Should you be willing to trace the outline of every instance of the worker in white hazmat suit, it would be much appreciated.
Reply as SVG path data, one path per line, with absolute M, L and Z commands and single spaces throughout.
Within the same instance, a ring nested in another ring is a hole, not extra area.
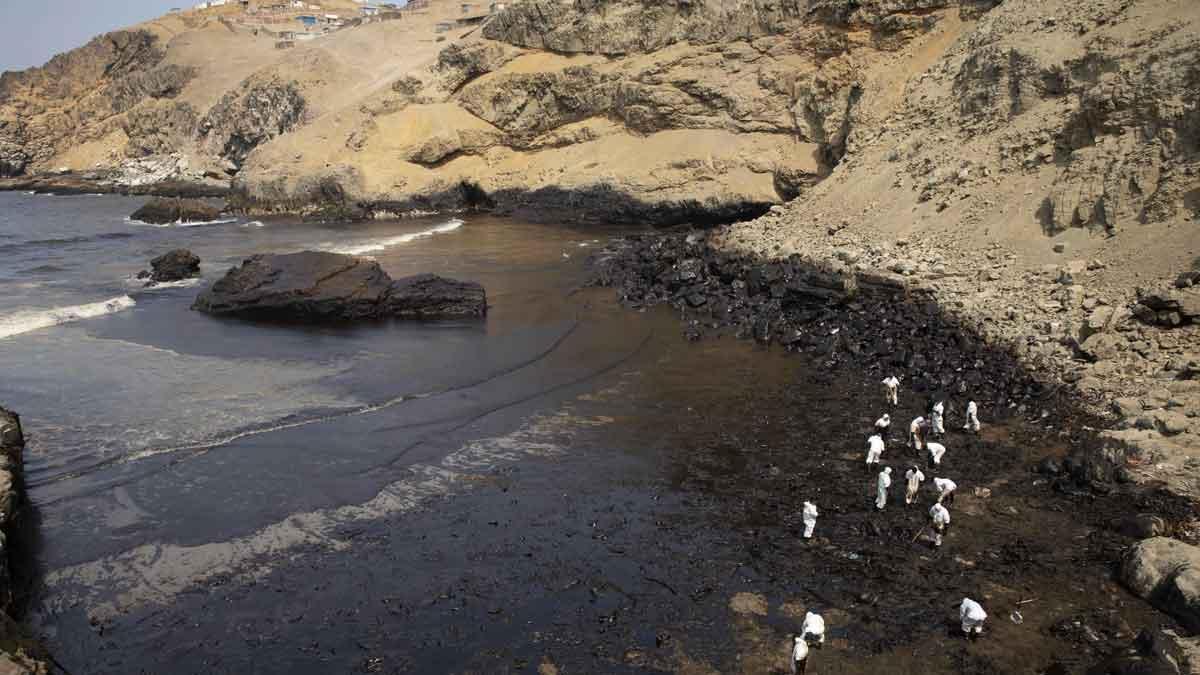
M 946 451 L 946 447 L 943 444 L 931 441 L 925 444 L 929 454 L 933 465 L 936 466 L 940 465 L 941 460 Z
M 883 510 L 886 504 L 887 498 L 887 492 L 892 483 L 891 476 L 891 467 L 886 467 L 878 474 L 877 485 L 877 489 L 876 506 L 877 510 Z
M 802 515 L 802 519 L 805 527 L 803 536 L 807 539 L 812 537 L 818 515 L 818 508 L 811 502 L 805 501 L 803 505 Z
M 919 451 L 922 449 L 926 421 L 923 416 L 919 416 L 910 422 L 909 431 L 909 446 Z
M 941 478 L 935 477 L 933 481 L 934 488 L 938 493 L 938 503 L 947 505 L 948 506 L 953 504 L 955 492 L 957 487 L 953 480 L 946 478 Z
M 906 504 L 911 504 L 915 499 L 920 486 L 926 477 L 920 469 L 914 466 L 909 469 L 905 474 L 906 482 Z
M 970 400 L 966 409 L 966 422 L 963 427 L 964 430 L 973 433 L 978 433 L 980 429 L 980 423 L 978 419 L 978 406 L 974 400 Z
M 815 643 L 823 646 L 825 638 L 825 622 L 821 616 L 812 612 L 806 612 L 802 627 L 802 637 L 810 643 Z
M 950 522 L 950 513 L 941 503 L 935 503 L 931 508 L 929 512 L 932 528 L 934 531 L 934 545 L 940 547 L 942 543 L 942 536 L 945 532 Z
M 809 652 L 809 646 L 803 637 L 795 637 L 792 651 L 791 662 L 791 673 L 798 675 L 805 673 Z
M 878 435 L 886 435 L 890 428 L 891 420 L 889 414 L 885 414 L 875 421 L 875 430 Z
M 885 444 L 882 438 L 877 434 L 869 437 L 868 442 L 868 450 L 866 458 L 866 468 L 869 474 L 880 463 L 881 456 L 885 449 Z
M 983 626 L 988 616 L 980 604 L 969 598 L 964 598 L 960 606 L 960 620 L 964 634 L 972 637 L 983 633 Z
M 885 392 L 885 400 L 893 406 L 898 405 L 898 388 L 900 384 L 900 380 L 893 375 L 892 375 L 882 381 Z
M 939 436 L 945 435 L 944 422 L 944 417 L 945 407 L 943 401 L 937 401 L 932 408 L 931 417 L 932 434 Z

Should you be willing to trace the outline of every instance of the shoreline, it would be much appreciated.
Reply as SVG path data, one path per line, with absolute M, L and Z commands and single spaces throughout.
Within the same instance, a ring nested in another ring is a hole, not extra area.
M 41 194 L 69 195 L 104 194 L 182 198 L 225 198 L 230 194 L 229 188 L 218 185 L 181 180 L 156 182 L 143 185 L 122 185 L 100 177 L 91 177 L 74 174 L 28 176 L 11 178 L 0 178 L 0 191 L 23 191 Z
M 1012 340 L 1011 335 L 1038 335 L 1032 326 L 1017 323 L 1006 327 L 982 312 L 965 318 L 945 292 L 960 293 L 980 275 L 963 272 L 973 261 L 944 264 L 919 276 L 899 265 L 894 268 L 874 264 L 866 255 L 850 253 L 835 227 L 828 232 L 837 253 L 821 250 L 826 241 L 786 256 L 758 256 L 737 235 L 780 217 L 780 208 L 762 220 L 707 232 L 665 233 L 629 238 L 593 257 L 595 285 L 615 288 L 621 303 L 634 310 L 667 303 L 679 311 L 684 336 L 692 341 L 728 333 L 806 355 L 832 371 L 846 364 L 869 380 L 901 375 L 901 396 L 947 400 L 947 431 L 955 438 L 968 398 L 977 401 L 985 428 L 1010 420 L 1040 428 L 1044 439 L 1059 438 L 1071 449 L 1062 455 L 1049 450 L 1024 459 L 1025 470 L 1062 499 L 1110 504 L 1125 515 L 1106 525 L 1137 543 L 1168 541 L 1167 534 L 1196 545 L 1193 529 L 1200 507 L 1184 476 L 1164 476 L 1161 462 L 1185 440 L 1145 421 L 1146 409 L 1124 416 L 1112 413 L 1106 395 L 1130 380 L 1119 377 L 1064 380 L 1062 374 L 1072 372 L 1072 364 Z M 1185 372 L 1159 382 L 1171 395 L 1159 409 L 1179 409 L 1194 403 L 1200 383 Z M 1158 642 L 1168 644 L 1176 662 L 1187 662 L 1187 653 L 1195 653 L 1195 638 L 1179 637 L 1179 631 L 1161 631 Z M 1186 617 L 1190 607 L 1178 611 L 1132 588 L 1125 589 L 1178 618 Z M 893 438 L 909 424 L 907 419 L 892 420 Z M 1129 559 L 1111 559 L 1128 576 Z M 906 242 L 899 246 L 915 257 L 922 255 Z M 1095 334 L 1116 330 L 1110 325 L 1101 327 Z M 976 268 L 987 279 L 986 268 Z
M 310 195 L 272 198 L 253 197 L 235 183 L 228 186 L 182 180 L 172 180 L 136 185 L 121 184 L 102 177 L 73 174 L 53 174 L 0 179 L 0 191 L 27 191 L 39 194 L 68 195 L 105 194 L 192 199 L 226 199 L 226 212 L 245 217 L 295 217 L 314 222 L 362 222 L 478 212 L 501 217 L 514 217 L 537 222 L 565 222 L 583 224 L 646 224 L 658 228 L 690 224 L 720 226 L 760 217 L 776 205 L 764 202 L 740 201 L 718 204 L 689 201 L 649 203 L 603 186 L 572 188 L 507 189 L 491 193 L 467 182 L 433 193 L 419 194 L 400 199 L 359 199 L 349 196 L 340 184 L 321 181 Z

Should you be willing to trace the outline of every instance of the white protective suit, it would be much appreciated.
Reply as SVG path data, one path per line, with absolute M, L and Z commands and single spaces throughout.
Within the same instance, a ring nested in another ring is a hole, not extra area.
M 935 442 L 929 442 L 925 444 L 929 452 L 932 462 L 935 466 L 940 464 L 942 458 L 946 451 L 946 447 L 943 444 Z
M 891 422 L 889 414 L 885 414 L 875 422 L 875 429 L 878 434 L 886 433 L 890 427 Z
M 983 625 L 987 618 L 987 615 L 980 604 L 968 598 L 964 598 L 960 607 L 960 618 L 963 632 L 969 636 L 973 633 L 977 635 L 983 633 Z
M 878 474 L 877 489 L 876 508 L 881 510 L 885 507 L 887 499 L 887 491 L 890 487 L 892 483 L 891 476 L 891 467 L 886 467 Z
M 963 427 L 964 430 L 976 433 L 980 430 L 980 423 L 978 419 L 978 407 L 975 401 L 971 400 L 968 404 L 966 410 L 966 422 Z
M 925 475 L 918 468 L 914 467 L 908 470 L 905 475 L 906 479 L 906 504 L 911 504 L 915 499 L 921 483 L 926 479 Z
M 801 637 L 794 638 L 794 644 L 791 661 L 791 671 L 794 675 L 799 674 L 804 672 L 805 663 L 808 657 L 809 649 L 807 642 Z
M 937 401 L 933 407 L 931 416 L 932 428 L 932 432 L 939 435 L 945 435 L 944 422 L 944 417 L 945 407 L 943 401 Z
M 885 444 L 881 436 L 877 434 L 868 438 L 868 451 L 866 459 L 866 463 L 868 470 L 874 465 L 879 463 L 881 456 L 885 449 Z
M 814 642 L 818 644 L 824 644 L 825 636 L 825 622 L 821 616 L 812 612 L 806 612 L 805 618 L 802 627 L 802 635 L 807 641 Z
M 811 538 L 814 530 L 818 514 L 818 510 L 814 503 L 805 501 L 803 505 L 802 518 L 805 526 L 803 538 Z
M 925 424 L 925 419 L 923 416 L 919 416 L 910 423 L 909 432 L 909 445 L 917 450 L 921 450 L 922 448 L 920 435 L 922 428 Z
M 946 527 L 950 522 L 950 515 L 948 510 L 940 503 L 935 503 L 931 508 L 929 513 L 934 531 L 934 544 L 939 548 L 942 544 L 942 535 Z
M 950 522 L 950 513 L 941 503 L 935 503 L 931 508 L 929 512 L 933 527 L 939 531 L 943 530 Z
M 934 488 L 938 491 L 939 495 L 938 500 L 939 505 L 948 499 L 952 502 L 952 496 L 957 486 L 952 480 L 945 478 L 939 478 L 935 477 L 933 481 Z
M 898 405 L 898 388 L 900 384 L 900 380 L 893 375 L 892 375 L 882 381 L 885 389 L 885 400 L 892 405 Z

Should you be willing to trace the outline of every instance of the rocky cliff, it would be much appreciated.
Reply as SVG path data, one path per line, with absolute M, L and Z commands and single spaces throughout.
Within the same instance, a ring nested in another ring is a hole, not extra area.
M 501 210 L 553 206 L 560 215 L 660 221 L 745 219 L 802 194 L 838 165 L 855 128 L 869 126 L 892 112 L 914 59 L 926 62 L 949 47 L 969 22 L 995 4 L 987 0 L 899 0 L 850 3 L 830 0 L 681 0 L 663 3 L 640 0 L 597 0 L 571 3 L 536 1 L 513 4 L 476 27 L 456 24 L 459 4 L 436 1 L 395 21 L 359 25 L 280 51 L 272 30 L 238 14 L 190 11 L 98 39 L 37 69 L 6 76 L 0 88 L 0 170 L 7 175 L 69 169 L 122 185 L 181 179 L 233 184 L 239 208 L 257 211 L 306 211 L 339 217 L 480 206 Z
M 1036 206 L 1026 215 L 1042 235 L 1080 229 L 1110 235 L 1131 223 L 1163 222 L 1200 209 L 1196 188 L 1197 123 L 1194 8 L 1153 0 L 1103 0 L 1081 8 L 1022 0 L 593 0 L 516 2 L 477 25 L 460 24 L 459 4 L 436 0 L 393 21 L 363 23 L 276 50 L 281 24 L 262 24 L 239 8 L 185 12 L 102 37 L 39 68 L 0 78 L 0 174 L 52 173 L 61 167 L 121 186 L 184 180 L 234 188 L 235 206 L 250 211 L 298 211 L 338 218 L 477 207 L 501 210 L 554 207 L 557 215 L 664 222 L 744 219 L 796 197 L 816 213 L 853 183 L 888 198 L 864 201 L 869 213 L 893 195 L 915 195 L 915 207 L 900 198 L 890 219 L 913 223 L 911 208 L 932 210 L 929 221 L 989 229 L 996 210 L 982 203 L 986 192 Z

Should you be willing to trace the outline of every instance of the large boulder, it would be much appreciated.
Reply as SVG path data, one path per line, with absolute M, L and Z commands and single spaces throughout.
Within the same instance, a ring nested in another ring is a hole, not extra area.
M 1190 288 L 1183 289 L 1165 289 L 1139 293 L 1138 303 L 1133 310 L 1143 322 L 1171 327 L 1200 320 L 1200 292 Z
M 330 320 L 336 321 L 393 317 L 421 318 L 485 316 L 487 307 L 485 290 L 478 283 L 451 280 L 428 274 L 392 280 L 374 260 L 334 253 L 306 251 L 298 253 L 279 255 L 257 255 L 247 259 L 198 296 L 192 308 L 212 314 L 226 314 L 257 318 L 315 321 Z
M 1166 537 L 1154 537 L 1137 542 L 1129 551 L 1122 567 L 1122 581 L 1133 592 L 1174 617 L 1190 631 L 1200 631 L 1200 548 Z
M 200 276 L 200 258 L 186 249 L 175 249 L 151 260 L 151 270 L 139 273 L 138 279 L 147 279 L 153 283 L 163 283 L 179 281 Z
M 149 201 L 131 215 L 132 220 L 153 224 L 166 224 L 178 222 L 206 222 L 218 219 L 220 215 L 220 210 L 199 200 L 185 199 L 156 198 Z

